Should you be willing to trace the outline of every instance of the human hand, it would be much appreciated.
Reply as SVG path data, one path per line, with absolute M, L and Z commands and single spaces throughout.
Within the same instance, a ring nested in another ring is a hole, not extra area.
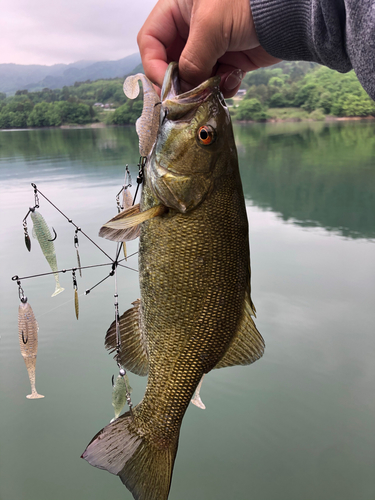
M 138 35 L 138 43 L 146 76 L 160 88 L 169 62 L 178 61 L 180 78 L 182 90 L 186 91 L 198 85 L 213 75 L 221 75 L 221 89 L 225 98 L 235 96 L 246 72 L 274 64 L 280 61 L 267 53 L 259 44 L 254 25 L 249 0 L 159 0 L 144 24 Z

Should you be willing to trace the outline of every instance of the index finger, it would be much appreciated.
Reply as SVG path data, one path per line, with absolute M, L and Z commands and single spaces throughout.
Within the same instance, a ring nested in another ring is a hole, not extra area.
M 176 5 L 169 0 L 158 2 L 148 17 L 138 35 L 137 40 L 142 60 L 144 70 L 147 77 L 154 83 L 160 87 L 162 86 L 163 80 L 168 64 L 168 58 L 167 49 L 171 47 L 175 39 L 188 30 L 184 23 Z

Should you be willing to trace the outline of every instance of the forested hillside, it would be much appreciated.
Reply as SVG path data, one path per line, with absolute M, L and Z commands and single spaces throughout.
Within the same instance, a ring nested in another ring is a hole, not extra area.
M 85 124 L 104 120 L 101 107 L 95 108 L 94 103 L 106 104 L 111 108 L 118 108 L 127 101 L 122 89 L 123 79 L 114 79 L 112 80 L 100 80 L 93 82 L 77 82 L 74 86 L 53 90 L 47 88 L 37 92 L 28 92 L 27 90 L 17 91 L 15 96 L 7 98 L 4 93 L 0 93 L 0 128 L 15 128 L 57 126 L 64 124 Z M 126 123 L 133 123 L 138 116 L 130 116 Z
M 246 75 L 242 86 L 247 91 L 242 99 L 237 98 L 228 100 L 234 120 L 246 120 L 263 121 L 273 119 L 286 119 L 301 120 L 305 119 L 322 120 L 328 115 L 339 117 L 366 117 L 375 115 L 375 104 L 362 88 L 353 72 L 342 74 L 311 63 L 301 62 L 283 62 L 273 67 L 261 69 Z M 53 90 L 47 88 L 33 93 L 26 90 L 17 91 L 15 96 L 7 97 L 4 93 L 0 93 L 0 129 L 16 128 L 58 126 L 65 124 L 84 124 L 96 122 L 119 125 L 135 123 L 142 110 L 141 96 L 133 101 L 126 98 L 122 89 L 123 79 L 117 79 L 77 82 L 73 85 Z
M 247 74 L 243 82 L 247 89 L 244 99 L 233 109 L 233 117 L 238 120 L 253 120 L 257 121 L 275 118 L 323 119 L 327 115 L 342 117 L 351 117 L 355 116 L 364 117 L 375 114 L 375 104 L 363 89 L 353 71 L 345 74 L 341 74 L 322 66 L 306 62 L 283 62 L 271 68 L 264 68 Z

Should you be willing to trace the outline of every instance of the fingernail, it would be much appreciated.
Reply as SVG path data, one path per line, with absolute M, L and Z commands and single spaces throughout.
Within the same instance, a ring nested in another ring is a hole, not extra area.
M 226 79 L 223 86 L 225 90 L 230 91 L 237 87 L 241 82 L 245 75 L 245 74 L 241 69 L 237 69 L 230 73 Z

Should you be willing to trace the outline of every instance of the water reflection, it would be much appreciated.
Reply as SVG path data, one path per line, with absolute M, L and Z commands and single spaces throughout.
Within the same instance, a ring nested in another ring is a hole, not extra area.
M 235 131 L 245 194 L 255 205 L 279 213 L 283 220 L 289 220 L 303 226 L 320 226 L 351 238 L 375 238 L 374 213 L 375 209 L 375 125 L 371 122 L 356 122 L 354 123 L 288 123 L 247 126 L 236 126 Z
M 320 226 L 350 238 L 375 238 L 374 212 L 375 208 L 375 123 L 363 121 L 359 122 L 320 123 L 292 123 L 236 125 L 235 131 L 245 195 L 253 204 L 279 213 L 282 219 L 304 226 Z M 65 176 L 80 174 L 105 179 L 112 174 L 117 176 L 117 168 L 125 162 L 136 165 L 138 158 L 137 138 L 134 127 L 71 130 L 51 129 L 0 133 L 0 158 L 9 162 L 17 162 L 17 177 L 22 178 L 33 162 L 38 164 L 38 178 L 47 178 L 54 175 L 54 168 L 63 168 Z M 0 170 L 0 180 L 4 179 L 6 172 Z

